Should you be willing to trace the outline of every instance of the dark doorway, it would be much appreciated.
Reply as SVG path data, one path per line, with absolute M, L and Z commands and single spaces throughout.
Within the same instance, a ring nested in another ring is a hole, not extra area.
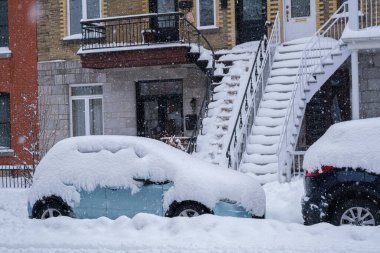
M 166 16 L 155 18 L 151 21 L 151 28 L 157 31 L 158 33 L 157 37 L 159 42 L 170 42 L 179 40 L 179 31 L 178 16 L 174 15 Z M 169 13 L 178 11 L 178 0 L 149 0 L 149 9 L 150 13 Z
M 313 97 L 307 105 L 305 114 L 306 146 L 310 146 L 323 135 L 330 126 L 336 123 L 349 120 L 351 119 L 350 92 L 350 88 L 349 71 L 346 69 L 339 69 L 334 74 L 321 88 Z
M 175 136 L 183 136 L 183 105 L 182 84 L 182 80 L 171 80 L 167 81 L 157 81 L 141 82 L 137 83 L 137 135 L 157 139 L 164 137 Z
M 238 44 L 251 41 L 260 40 L 261 36 L 266 32 L 265 23 L 267 18 L 266 9 L 266 0 L 236 0 L 236 28 L 237 36 L 236 40 Z

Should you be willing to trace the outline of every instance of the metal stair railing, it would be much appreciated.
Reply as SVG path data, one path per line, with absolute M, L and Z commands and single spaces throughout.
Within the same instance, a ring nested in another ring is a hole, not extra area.
M 208 69 L 207 74 L 208 79 L 207 82 L 206 93 L 199 111 L 197 118 L 197 122 L 194 129 L 191 137 L 186 148 L 186 152 L 192 154 L 190 153 L 196 152 L 197 144 L 197 138 L 199 134 L 204 134 L 202 133 L 203 125 L 203 119 L 208 117 L 208 106 L 210 102 L 213 98 L 212 85 L 214 75 L 216 58 L 214 50 L 210 43 L 204 35 L 190 22 L 186 18 L 182 17 L 180 20 L 180 29 L 182 36 L 183 43 L 188 43 L 190 48 L 191 47 L 193 39 L 195 40 L 199 55 L 201 55 L 202 51 L 201 40 L 206 44 L 211 55 L 211 68 Z
M 238 112 L 234 114 L 236 118 L 233 129 L 230 132 L 229 142 L 226 151 L 226 156 L 228 160 L 228 167 L 232 167 L 233 169 L 237 170 L 242 160 L 242 155 L 245 150 L 247 139 L 250 134 L 255 117 L 268 80 L 276 48 L 281 43 L 279 14 L 277 13 L 269 40 L 264 35 L 259 44 L 246 86 L 244 94 L 243 94 Z
M 323 64 L 332 61 L 332 55 L 339 52 L 340 47 L 342 43 L 340 39 L 348 21 L 348 3 L 344 2 L 338 9 L 322 27 L 310 38 L 303 51 L 293 88 L 291 100 L 285 117 L 284 126 L 280 135 L 280 140 L 277 152 L 278 160 L 279 182 L 290 181 L 291 177 L 291 170 L 300 128 L 302 123 L 304 112 L 306 107 L 305 100 L 305 91 L 308 87 L 310 82 L 315 81 L 315 73 L 323 69 Z

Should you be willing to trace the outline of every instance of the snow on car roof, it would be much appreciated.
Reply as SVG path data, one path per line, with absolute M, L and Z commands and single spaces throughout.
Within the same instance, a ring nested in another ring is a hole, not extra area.
M 218 201 L 224 199 L 235 201 L 249 211 L 256 215 L 263 215 L 265 211 L 265 195 L 260 185 L 253 179 L 236 171 L 213 165 L 197 159 L 162 142 L 147 138 L 126 136 L 85 136 L 65 139 L 56 144 L 41 161 L 36 170 L 32 187 L 29 194 L 29 201 L 31 205 L 45 196 L 58 195 L 71 206 L 78 204 L 80 200 L 79 190 L 92 191 L 98 186 L 107 187 L 131 188 L 133 192 L 137 192 L 142 184 L 132 178 L 142 178 L 162 182 L 168 180 L 175 184 L 164 195 L 164 206 L 166 210 L 173 201 L 195 200 L 200 202 L 212 209 Z
M 324 165 L 328 165 L 340 168 L 346 167 L 357 168 L 361 168 L 370 172 L 380 173 L 380 118 L 371 118 L 367 119 L 350 121 L 335 124 L 328 129 L 326 133 L 307 150 L 304 160 L 304 168 L 313 171 L 320 169 Z

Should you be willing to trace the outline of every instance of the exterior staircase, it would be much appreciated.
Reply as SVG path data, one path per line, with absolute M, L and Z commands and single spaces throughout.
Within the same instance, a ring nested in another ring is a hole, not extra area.
M 284 43 L 276 49 L 268 80 L 249 136 L 247 140 L 246 149 L 240 167 L 241 172 L 248 173 L 257 178 L 263 183 L 276 180 L 278 179 L 279 163 L 278 151 L 287 115 L 292 99 L 297 99 L 298 104 L 297 119 L 294 123 L 295 132 L 292 136 L 291 145 L 296 146 L 298 134 L 302 121 L 305 105 L 327 80 L 340 66 L 345 61 L 349 55 L 347 46 L 341 43 L 338 48 L 333 48 L 337 42 L 332 39 L 328 38 L 323 39 L 318 47 L 314 49 L 316 53 L 308 57 L 306 70 L 311 76 L 305 89 L 303 94 L 298 97 L 294 97 L 294 92 L 302 56 L 311 38 L 303 38 Z M 321 63 L 319 51 L 331 51 L 329 57 L 325 57 Z
M 221 50 L 215 52 L 215 69 L 213 78 L 211 100 L 207 107 L 208 112 L 202 123 L 202 134 L 198 135 L 197 140 L 197 148 L 193 155 L 214 164 L 219 164 L 221 155 L 223 152 L 223 146 L 225 141 L 225 137 L 228 131 L 230 122 L 236 103 L 236 99 L 242 88 L 241 83 L 245 84 L 250 66 L 255 55 L 257 43 L 252 42 L 240 45 L 230 50 Z

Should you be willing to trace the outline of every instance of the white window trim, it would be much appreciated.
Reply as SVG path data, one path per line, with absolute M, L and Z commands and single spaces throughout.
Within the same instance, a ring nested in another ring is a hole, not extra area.
M 96 86 L 100 86 L 104 87 L 103 83 L 91 83 L 87 84 L 73 84 L 69 85 L 69 93 L 70 101 L 69 105 L 70 121 L 70 136 L 73 137 L 73 120 L 72 105 L 72 101 L 75 100 L 85 100 L 85 136 L 90 136 L 90 126 L 89 105 L 89 100 L 92 99 L 102 99 L 102 125 L 103 129 L 102 130 L 102 134 L 104 134 L 104 107 L 103 94 L 101 95 L 90 95 L 72 96 L 71 91 L 72 93 L 71 88 L 74 87 Z
M 65 38 L 65 40 L 75 39 L 79 39 L 73 35 L 77 35 L 75 34 L 71 34 L 70 29 L 70 0 L 66 0 L 67 5 L 67 35 Z M 87 19 L 87 0 L 81 0 L 82 2 L 82 18 L 80 19 Z M 102 1 L 104 0 L 99 0 L 99 16 L 101 19 L 102 15 Z M 69 38 L 72 37 L 74 38 Z
M 200 25 L 200 1 L 202 0 L 197 0 L 197 18 L 197 28 L 201 30 L 208 29 L 213 29 L 218 28 L 216 24 L 216 0 L 213 0 L 214 12 L 214 23 L 213 25 L 203 26 Z

